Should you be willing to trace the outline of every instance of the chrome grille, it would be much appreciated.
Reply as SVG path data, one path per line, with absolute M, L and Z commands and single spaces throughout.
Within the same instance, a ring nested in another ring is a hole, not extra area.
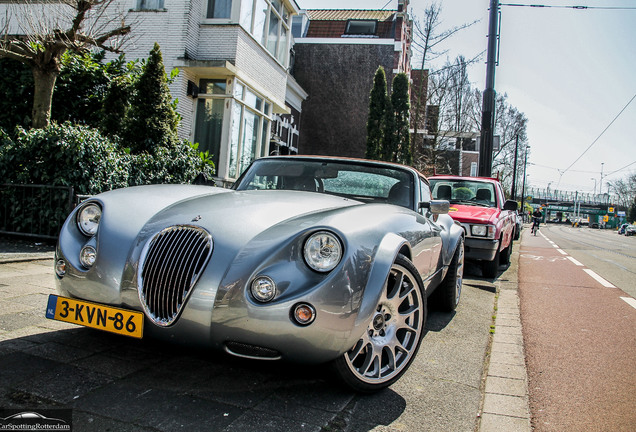
M 176 320 L 192 289 L 208 261 L 212 251 L 212 238 L 208 232 L 199 227 L 183 225 L 169 227 L 154 236 L 147 244 L 141 255 L 138 288 L 141 302 L 148 317 L 156 324 L 162 326 L 169 326 Z

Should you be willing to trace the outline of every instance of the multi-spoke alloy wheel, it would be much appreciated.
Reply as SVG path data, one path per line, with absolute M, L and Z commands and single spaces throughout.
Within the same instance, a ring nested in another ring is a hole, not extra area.
M 460 299 L 463 282 L 464 260 L 464 244 L 463 239 L 460 239 L 456 247 L 452 260 L 450 264 L 445 278 L 433 294 L 432 298 L 436 306 L 441 310 L 448 312 L 455 310 L 459 303 Z
M 379 302 L 365 332 L 355 346 L 336 361 L 336 369 L 347 384 L 359 391 L 374 391 L 392 384 L 406 371 L 416 354 L 423 334 L 426 317 L 426 300 L 422 293 L 422 286 L 415 267 L 406 257 L 399 255 L 392 267 L 383 289 Z

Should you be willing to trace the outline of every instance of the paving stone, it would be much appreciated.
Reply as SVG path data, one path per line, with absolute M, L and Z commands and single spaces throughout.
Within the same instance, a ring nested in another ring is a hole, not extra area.
M 499 415 L 484 413 L 482 416 L 479 430 L 482 432 L 529 432 L 532 430 L 529 418 L 522 418 Z
M 520 379 L 526 379 L 526 370 L 525 366 L 512 365 L 499 363 L 495 363 L 491 362 L 488 369 L 488 376 L 495 376 L 507 378 Z
M 528 402 L 527 398 L 523 397 L 486 393 L 484 399 L 483 413 L 505 415 L 512 417 L 527 418 L 529 417 L 528 408 Z
M 519 352 L 513 353 L 507 353 L 499 351 L 495 351 L 491 353 L 490 363 L 499 363 L 513 365 L 521 366 L 525 366 L 525 359 L 523 355 Z
M 505 378 L 494 376 L 488 376 L 486 380 L 485 393 L 500 394 L 521 397 L 527 396 L 528 392 L 526 380 Z

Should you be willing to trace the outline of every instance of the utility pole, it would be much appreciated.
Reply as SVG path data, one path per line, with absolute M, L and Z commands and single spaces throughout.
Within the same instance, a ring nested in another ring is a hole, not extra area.
M 494 116 L 496 94 L 494 86 L 495 82 L 495 70 L 497 63 L 497 57 L 499 21 L 499 0 L 490 0 L 489 28 L 488 39 L 486 82 L 486 86 L 483 94 L 482 115 L 480 143 L 479 168 L 479 176 L 490 177 L 492 173 L 492 161 L 493 139 L 495 120 L 495 114 Z
M 514 159 L 513 170 L 513 178 L 511 196 L 512 194 L 512 199 L 516 201 L 516 189 L 517 175 L 517 171 L 518 149 L 519 137 L 517 134 L 516 138 L 515 147 Z
M 528 148 L 526 144 L 526 149 L 525 153 L 524 164 L 523 177 L 521 197 L 521 210 L 523 215 L 524 213 L 524 220 L 525 218 L 525 206 L 524 208 L 525 199 L 526 173 L 527 162 Z

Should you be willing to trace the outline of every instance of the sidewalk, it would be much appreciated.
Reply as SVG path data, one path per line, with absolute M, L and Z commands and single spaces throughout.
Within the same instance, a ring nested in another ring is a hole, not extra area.
M 106 409 L 107 405 L 89 405 L 95 397 L 106 394 L 110 400 L 127 396 L 123 390 L 137 391 L 134 383 L 143 384 L 141 393 L 160 390 L 163 381 L 154 379 L 159 370 L 171 370 L 172 365 L 186 361 L 199 365 L 200 369 L 188 372 L 185 384 L 174 378 L 163 391 L 174 392 L 174 398 L 191 398 L 204 407 L 212 403 L 222 403 L 221 413 L 233 413 L 226 420 L 245 426 L 244 430 L 257 430 L 255 416 L 260 416 L 264 407 L 271 408 L 269 398 L 285 405 L 285 414 L 268 420 L 279 426 L 290 422 L 307 430 L 320 431 L 326 425 L 334 431 L 355 430 L 379 430 L 391 432 L 420 425 L 423 430 L 462 430 L 527 432 L 531 431 L 528 406 L 527 384 L 517 291 L 518 243 L 514 248 L 510 267 L 495 280 L 491 291 L 465 286 L 462 307 L 481 311 L 473 318 L 462 312 L 427 335 L 428 350 L 420 352 L 411 375 L 379 395 L 363 396 L 338 391 L 319 380 L 302 376 L 290 379 L 275 373 L 262 377 L 251 368 L 229 371 L 226 363 L 201 358 L 186 351 L 171 357 L 168 352 L 161 355 L 167 359 L 158 360 L 156 348 L 147 348 L 144 344 L 113 338 L 112 346 L 102 343 L 97 347 L 76 338 L 94 338 L 95 334 L 37 316 L 37 321 L 26 308 L 37 304 L 36 311 L 44 310 L 45 294 L 53 291 L 49 270 L 54 256 L 54 246 L 31 240 L 13 241 L 0 236 L 0 265 L 12 262 L 32 275 L 20 277 L 21 297 L 12 298 L 11 304 L 18 313 L 4 318 L 6 333 L 0 340 L 11 339 L 1 347 L 15 355 L 15 367 L 27 360 L 37 364 L 54 361 L 46 367 L 71 368 L 64 376 L 78 378 L 69 383 L 59 378 L 31 376 L 33 382 L 52 380 L 46 391 L 36 388 L 25 390 L 59 406 L 72 407 L 78 416 L 78 431 L 91 424 L 93 418 L 112 426 L 139 427 L 137 417 L 116 420 Z M 495 286 L 497 291 L 494 330 L 491 346 L 482 370 L 480 362 L 484 352 L 488 353 L 487 332 Z M 218 380 L 227 374 L 235 380 L 246 374 L 250 382 L 230 392 L 233 399 L 228 402 L 228 390 Z M 303 414 L 286 411 L 300 399 L 317 409 Z M 474 372 L 453 363 L 454 358 L 476 357 Z M 134 371 L 119 352 L 123 349 L 137 353 Z M 308 396 L 305 391 L 290 391 L 298 381 L 304 390 L 308 384 L 319 387 Z M 439 406 L 454 406 L 452 418 L 437 411 Z M 81 384 L 81 378 L 88 373 L 98 373 L 88 385 Z M 155 414 L 166 422 L 174 420 L 174 413 L 168 410 L 163 415 Z M 254 401 L 254 379 L 263 396 Z M 135 399 L 135 403 L 147 411 L 152 405 Z M 246 412 L 237 420 L 236 406 L 242 406 Z M 480 390 L 480 376 L 486 379 Z M 489 280 L 473 281 L 491 285 Z M 158 427 L 141 430 L 157 432 Z M 221 423 L 214 430 L 225 430 Z M 433 318 L 429 324 L 434 327 L 436 323 Z M 50 333 L 50 329 L 66 330 Z M 113 361 L 120 365 L 113 370 Z
M 14 262 L 20 262 L 47 259 L 53 259 L 54 255 L 55 247 L 53 243 L 45 242 L 38 240 L 27 239 L 0 235 L 0 264 Z
M 497 431 L 516 432 L 522 432 L 531 431 L 528 392 L 528 383 L 521 324 L 518 291 L 518 268 L 520 241 L 514 244 L 510 267 L 495 280 L 498 294 L 496 305 L 494 331 L 489 362 L 486 366 L 487 373 L 483 401 L 482 413 L 479 428 L 479 432 L 493 432 Z M 522 240 L 524 233 L 529 231 L 525 229 L 522 233 Z

